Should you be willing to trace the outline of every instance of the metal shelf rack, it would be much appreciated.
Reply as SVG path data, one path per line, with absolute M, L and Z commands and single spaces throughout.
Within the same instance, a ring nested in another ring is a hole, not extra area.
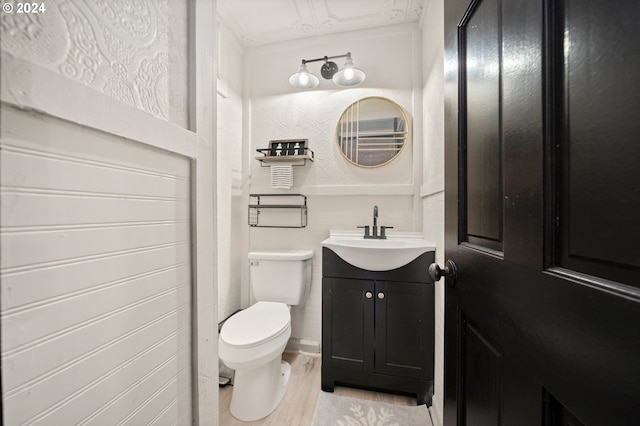
M 248 222 L 249 226 L 254 227 L 284 228 L 303 228 L 307 226 L 307 197 L 302 194 L 250 194 L 250 202 L 248 206 Z M 292 203 L 284 202 L 284 199 L 289 200 L 293 197 L 298 198 Z M 288 222 L 295 220 L 295 225 Z M 267 217 L 260 218 L 263 213 Z M 264 202 L 265 197 L 270 201 Z M 275 213 L 281 213 L 277 216 Z
M 269 144 L 269 148 L 255 150 L 262 155 L 255 157 L 261 163 L 261 167 L 267 167 L 275 163 L 290 163 L 294 166 L 305 166 L 308 160 L 314 162 L 314 152 L 308 148 L 308 139 L 288 139 L 286 140 L 272 140 Z

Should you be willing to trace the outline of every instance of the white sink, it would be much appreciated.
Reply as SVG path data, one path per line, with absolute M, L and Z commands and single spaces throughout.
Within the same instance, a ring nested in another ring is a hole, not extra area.
M 364 239 L 362 231 L 330 231 L 330 237 L 322 242 L 322 246 L 330 249 L 349 264 L 365 270 L 382 271 L 396 269 L 409 263 L 425 252 L 434 251 L 436 247 L 431 243 L 423 239 L 421 233 L 403 232 L 393 232 L 387 234 L 387 239 Z

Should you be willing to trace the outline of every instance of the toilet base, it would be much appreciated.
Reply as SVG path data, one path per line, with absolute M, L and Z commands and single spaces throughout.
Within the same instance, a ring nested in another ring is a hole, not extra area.
M 291 366 L 286 362 L 281 360 L 280 355 L 268 363 L 257 368 L 246 370 L 236 370 L 230 408 L 231 414 L 238 419 L 244 421 L 254 421 L 265 417 L 275 410 L 283 398 L 288 386 L 291 373 Z

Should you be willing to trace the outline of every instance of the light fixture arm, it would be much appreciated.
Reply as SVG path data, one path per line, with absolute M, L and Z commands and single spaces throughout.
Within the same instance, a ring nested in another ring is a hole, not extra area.
M 303 64 L 320 61 L 327 61 L 330 59 L 345 58 L 351 58 L 351 54 L 349 51 L 348 53 L 341 55 L 330 56 L 326 56 L 319 58 L 307 60 L 306 59 L 302 59 L 302 64 Z

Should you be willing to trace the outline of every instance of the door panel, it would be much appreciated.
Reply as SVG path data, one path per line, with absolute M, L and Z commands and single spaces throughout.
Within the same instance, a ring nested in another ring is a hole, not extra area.
M 499 425 L 501 421 L 501 396 L 503 392 L 502 385 L 502 360 L 501 355 L 497 348 L 482 336 L 481 332 L 463 318 L 461 322 L 462 346 L 461 350 L 463 362 L 461 366 L 464 404 L 462 408 L 464 423 L 470 425 Z
M 460 27 L 462 43 L 461 48 L 461 59 L 464 63 L 463 73 L 466 77 L 466 85 L 461 89 L 467 95 L 463 100 L 463 106 L 467 112 L 462 123 L 466 135 L 465 144 L 461 147 L 466 167 L 462 169 L 466 191 L 465 204 L 463 214 L 463 226 L 466 226 L 466 241 L 497 250 L 502 250 L 502 165 L 500 118 L 500 77 L 499 73 L 500 55 L 500 20 L 497 0 L 485 0 L 476 3 Z
M 562 148 L 560 154 L 561 186 L 558 198 L 560 207 L 560 266 L 610 280 L 640 286 L 640 282 L 634 279 L 640 269 L 640 232 L 636 225 L 638 218 L 634 207 L 640 197 L 640 186 L 637 179 L 637 170 L 640 157 L 640 146 L 637 142 L 638 128 L 638 115 L 633 113 L 640 107 L 637 95 L 640 91 L 640 82 L 635 73 L 619 73 L 626 68 L 638 66 L 636 46 L 629 43 L 618 43 L 618 40 L 640 40 L 640 30 L 635 19 L 624 19 L 631 16 L 640 17 L 640 6 L 635 2 L 620 1 L 601 3 L 565 0 L 563 9 L 558 10 L 558 23 L 564 37 L 556 39 L 562 46 L 563 58 L 558 58 L 558 68 L 563 77 L 563 88 L 559 94 L 559 131 L 562 136 Z
M 584 424 L 554 397 L 550 394 L 545 393 L 544 398 L 545 405 L 544 410 L 544 414 L 545 424 L 563 426 L 583 426 Z
M 640 134 L 640 94 L 636 76 L 640 63 L 640 30 L 635 29 L 640 6 L 619 1 L 605 4 L 595 1 L 453 0 L 445 2 L 446 47 L 445 102 L 446 130 L 445 165 L 446 257 L 458 263 L 457 281 L 448 279 L 445 290 L 445 424 L 633 424 L 640 416 L 640 330 L 640 271 L 638 267 L 640 226 L 640 167 L 640 150 L 632 135 Z M 473 183 L 492 173 L 500 173 L 500 204 L 487 210 L 487 191 L 476 205 L 471 202 Z M 500 245 L 485 243 L 496 235 L 484 231 L 485 240 L 473 240 L 471 224 L 474 214 L 501 225 Z M 485 162 L 484 152 L 499 152 L 494 163 Z M 476 136 L 491 128 L 478 143 Z M 483 107 L 497 113 L 483 114 Z M 484 71 L 473 74 L 477 65 Z

